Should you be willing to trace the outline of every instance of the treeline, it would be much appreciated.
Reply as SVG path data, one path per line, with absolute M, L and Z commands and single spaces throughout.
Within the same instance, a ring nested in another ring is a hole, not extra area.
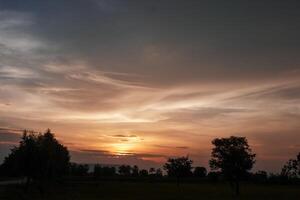
M 92 176 L 96 178 L 107 177 L 118 177 L 116 176 L 123 177 L 163 177 L 163 171 L 159 168 L 157 169 L 153 168 L 148 169 L 150 170 L 145 169 L 141 169 L 136 165 L 132 166 L 128 165 L 112 166 L 104 166 L 100 164 L 98 164 L 94 165 L 93 170 L 90 170 L 90 165 L 86 164 L 71 163 L 70 166 L 69 175 L 72 176 Z
M 53 134 L 49 129 L 44 133 L 35 134 L 37 133 L 25 131 L 18 146 L 14 147 L 4 161 L 0 166 L 0 176 L 25 177 L 27 185 L 34 181 L 39 182 L 41 186 L 46 182 L 59 180 L 67 176 L 75 176 L 79 177 L 88 176 L 98 179 L 102 177 L 132 177 L 136 178 L 147 177 L 151 177 L 163 180 L 167 179 L 174 180 L 179 184 L 183 180 L 205 180 L 216 181 L 227 180 L 238 195 L 239 191 L 240 182 L 245 180 L 265 183 L 269 182 L 276 183 L 299 183 L 300 171 L 300 152 L 295 159 L 291 159 L 284 165 L 280 174 L 269 174 L 264 171 L 260 171 L 253 173 L 251 171 L 256 161 L 256 154 L 253 153 L 245 137 L 237 137 L 233 136 L 226 138 L 217 138 L 212 141 L 213 148 L 211 154 L 211 159 L 209 160 L 210 172 L 208 173 L 206 167 L 196 166 L 192 166 L 193 162 L 189 157 L 169 158 L 163 166 L 163 170 L 159 168 L 141 169 L 137 166 L 122 165 L 117 167 L 109 166 L 95 165 L 91 173 L 88 165 L 72 163 L 70 163 L 70 157 L 68 149 L 57 141 Z
M 164 174 L 162 169 L 160 168 L 139 169 L 140 168 L 136 165 L 132 166 L 128 165 L 110 166 L 106 166 L 99 164 L 94 165 L 93 170 L 90 169 L 90 165 L 86 164 L 72 163 L 70 165 L 69 171 L 69 175 L 72 176 L 87 176 L 100 177 L 98 178 L 105 177 L 154 177 L 158 178 L 167 177 L 174 177 L 173 175 L 169 174 Z M 207 176 L 207 171 L 205 167 L 195 167 L 188 173 L 190 174 L 185 177 L 189 177 L 204 178 Z M 181 157 L 183 158 L 177 158 L 180 159 L 186 159 L 186 157 Z
M 98 180 L 109 178 L 123 178 L 127 180 L 138 178 L 151 178 L 155 178 L 155 180 L 162 180 L 169 181 L 176 180 L 177 176 L 175 173 L 167 171 L 165 174 L 161 168 L 139 169 L 137 165 L 132 166 L 128 165 L 112 166 L 108 166 L 97 164 L 91 169 L 90 165 L 87 164 L 71 163 L 70 164 L 68 176 L 73 177 L 87 177 L 94 178 Z M 297 183 L 300 184 L 300 179 L 298 175 L 290 171 L 287 173 L 286 169 L 289 166 L 285 165 L 284 166 L 281 173 L 269 173 L 265 171 L 261 170 L 254 172 L 247 172 L 240 181 L 245 181 L 257 183 L 289 184 Z M 181 181 L 192 182 L 207 181 L 211 182 L 226 181 L 226 177 L 219 171 L 208 171 L 205 167 L 197 166 L 195 167 L 187 168 L 186 172 L 179 177 Z M 188 157 L 175 158 L 175 159 L 184 160 L 189 160 Z

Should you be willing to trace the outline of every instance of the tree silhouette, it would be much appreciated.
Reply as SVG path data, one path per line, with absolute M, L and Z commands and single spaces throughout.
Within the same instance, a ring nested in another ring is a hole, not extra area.
M 212 170 L 221 170 L 221 172 L 229 181 L 232 186 L 236 185 L 235 186 L 235 191 L 236 195 L 239 195 L 239 183 L 241 178 L 252 168 L 255 161 L 255 154 L 252 154 L 252 152 L 245 137 L 238 137 L 232 136 L 228 138 L 223 138 L 219 139 L 219 138 L 213 140 L 212 143 L 214 147 L 211 155 L 212 157 L 209 163 Z
M 159 167 L 157 170 L 156 168 L 155 175 L 155 176 L 161 178 L 163 175 L 163 173 L 161 169 Z
M 75 176 L 83 176 L 87 175 L 89 170 L 89 166 L 87 164 L 83 164 L 71 163 L 69 169 L 69 171 L 70 175 Z
M 154 169 L 156 168 L 151 167 L 149 170 L 149 174 L 151 175 L 155 175 L 156 170 Z
M 143 169 L 139 171 L 139 176 L 143 177 L 147 177 L 148 175 L 148 171 L 145 169 Z
M 188 158 L 188 155 L 187 157 L 171 158 L 168 159 L 167 163 L 165 163 L 164 168 L 167 172 L 168 176 L 172 177 L 176 177 L 177 181 L 177 185 L 179 185 L 179 182 L 180 178 L 185 177 L 191 176 L 192 172 L 192 166 L 193 161 Z
M 103 166 L 102 166 L 98 164 L 97 163 L 94 167 L 94 177 L 98 178 L 99 177 L 110 177 L 115 176 L 116 172 L 116 168 L 115 167 Z
M 257 171 L 256 173 L 252 174 L 252 179 L 253 177 L 254 181 L 259 182 L 266 182 L 268 178 L 268 173 L 265 171 Z
M 194 176 L 197 177 L 202 178 L 206 177 L 207 173 L 207 171 L 205 167 L 195 167 L 193 173 Z
M 132 176 L 137 177 L 139 176 L 139 169 L 137 165 L 134 165 L 132 168 Z
M 125 176 L 130 176 L 131 174 L 131 170 L 132 170 L 131 166 L 127 165 L 121 165 L 120 167 L 119 165 L 118 171 L 120 175 Z
M 22 137 L 18 147 L 14 147 L 11 152 L 4 160 L 2 167 L 9 175 L 16 176 L 25 176 L 27 179 L 27 187 L 31 180 L 38 180 L 41 184 L 46 181 L 53 180 L 61 177 L 67 173 L 68 171 L 70 157 L 67 148 L 65 147 L 56 140 L 53 133 L 52 134 L 49 128 L 44 134 L 37 134 L 25 130 Z
M 289 178 L 298 178 L 296 177 L 300 176 L 300 151 L 299 154 L 298 154 L 296 159 L 290 159 L 283 167 L 281 173 L 282 176 Z

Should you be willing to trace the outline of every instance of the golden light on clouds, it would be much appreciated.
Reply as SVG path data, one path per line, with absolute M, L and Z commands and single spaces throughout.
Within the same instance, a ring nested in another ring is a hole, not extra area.
M 135 144 L 126 142 L 127 143 L 118 143 L 112 144 L 112 152 L 115 152 L 116 155 L 126 155 L 133 151 L 135 151 Z

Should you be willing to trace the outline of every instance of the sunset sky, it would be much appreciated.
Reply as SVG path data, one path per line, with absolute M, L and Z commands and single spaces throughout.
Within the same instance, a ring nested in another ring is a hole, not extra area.
M 254 170 L 265 170 L 277 172 L 288 159 L 294 158 L 300 149 L 300 0 L 273 0 L 225 1 L 207 0 L 199 1 L 155 0 L 151 1 L 141 0 L 51 0 L 47 1 L 35 0 L 0 0 L 0 163 L 8 153 L 10 148 L 18 143 L 22 129 L 41 131 L 50 128 L 61 142 L 70 149 L 73 161 L 86 163 L 127 164 L 137 164 L 143 167 L 160 166 L 169 156 L 183 156 L 188 155 L 194 160 L 194 164 L 207 167 L 212 147 L 211 140 L 217 137 L 225 137 L 233 135 L 246 137 L 257 156 L 257 161 Z

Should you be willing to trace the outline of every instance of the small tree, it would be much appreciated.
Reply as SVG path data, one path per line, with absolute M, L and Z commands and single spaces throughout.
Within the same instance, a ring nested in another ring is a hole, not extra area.
M 148 175 L 148 171 L 145 169 L 143 169 L 139 171 L 139 176 L 143 177 L 147 177 Z
M 132 168 L 132 176 L 137 177 L 139 176 L 139 169 L 137 165 L 134 165 Z
M 221 170 L 221 172 L 229 181 L 232 186 L 235 185 L 235 191 L 236 195 L 239 195 L 239 183 L 241 178 L 246 175 L 248 171 L 252 169 L 253 165 L 255 162 L 255 154 L 252 154 L 252 152 L 245 137 L 238 137 L 232 136 L 228 138 L 223 138 L 219 139 L 219 138 L 213 140 L 212 143 L 214 147 L 211 155 L 212 157 L 210 161 L 210 166 L 212 170 Z
M 300 176 L 300 153 L 298 154 L 296 159 L 290 159 L 283 167 L 281 173 L 281 175 L 290 179 L 291 178 L 298 178 L 296 177 Z
M 172 177 L 176 177 L 177 181 L 177 185 L 179 185 L 179 182 L 180 178 L 185 177 L 191 176 L 192 174 L 192 166 L 193 161 L 188 158 L 188 155 L 187 157 L 171 158 L 168 159 L 167 163 L 165 163 L 164 168 L 167 172 L 168 176 Z
M 159 167 L 157 170 L 156 168 L 155 176 L 160 178 L 163 177 L 163 173 L 161 169 Z
M 156 168 L 151 167 L 149 170 L 149 174 L 151 175 L 155 175 L 156 170 L 154 169 Z
M 118 171 L 120 175 L 125 176 L 130 176 L 131 174 L 132 169 L 131 166 L 127 165 L 123 165 L 119 166 L 119 167 Z
M 205 167 L 195 167 L 193 173 L 194 176 L 199 178 L 203 178 L 206 177 L 207 173 L 207 171 Z

